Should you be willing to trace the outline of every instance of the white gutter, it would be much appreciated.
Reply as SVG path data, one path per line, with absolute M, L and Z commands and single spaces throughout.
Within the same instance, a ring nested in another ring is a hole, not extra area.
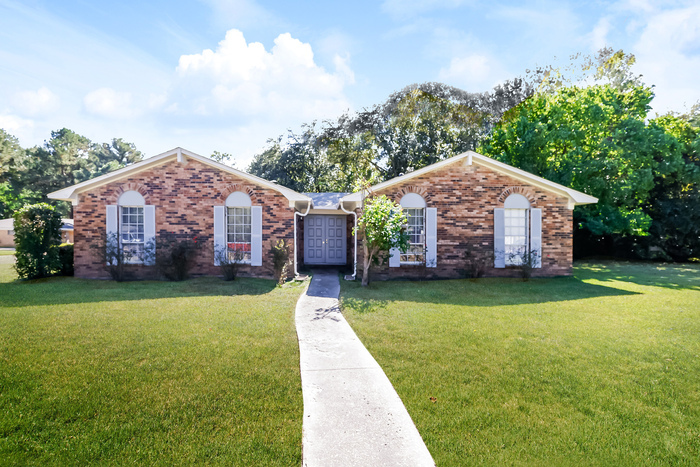
M 298 267 L 297 252 L 298 248 L 297 235 L 297 215 L 303 217 L 307 216 L 309 212 L 311 207 L 312 201 L 313 200 L 309 199 L 307 205 L 307 209 L 305 213 L 301 215 L 301 212 L 295 211 L 294 216 L 294 274 L 296 278 L 298 275 Z
M 354 267 L 352 277 L 354 281 L 356 279 L 357 263 L 357 235 L 353 232 L 354 242 Z M 358 228 L 357 227 L 357 213 L 354 211 L 348 211 L 344 208 L 343 204 L 343 200 L 341 197 L 339 205 L 342 211 L 348 214 L 352 214 L 354 217 L 354 229 Z

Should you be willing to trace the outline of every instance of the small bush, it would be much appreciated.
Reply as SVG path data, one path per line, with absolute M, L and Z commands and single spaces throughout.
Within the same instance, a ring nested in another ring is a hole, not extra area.
M 74 245 L 71 243 L 64 243 L 59 246 L 59 254 L 60 264 L 59 274 L 65 276 L 74 276 Z
M 49 276 L 59 270 L 61 266 L 58 247 L 60 243 L 60 230 L 62 223 L 60 214 L 51 206 L 45 203 L 26 205 L 14 214 L 14 223 L 16 255 L 15 269 L 20 277 L 29 279 Z
M 133 279 L 133 264 L 153 264 L 153 260 L 155 245 L 150 241 L 144 246 L 143 255 L 136 257 L 132 251 L 122 249 L 119 240 L 119 235 L 116 233 L 103 233 L 100 239 L 97 243 L 91 245 L 91 249 L 95 250 L 100 262 L 113 280 L 120 282 Z
M 468 245 L 463 254 L 464 268 L 464 276 L 467 278 L 482 278 L 488 268 L 493 266 L 494 260 L 494 253 L 489 249 L 481 250 L 481 251 L 474 249 Z
M 528 248 L 528 249 L 509 254 L 510 263 L 519 270 L 523 281 L 528 281 L 531 277 L 539 258 L 539 252 Z
M 244 258 L 244 251 L 240 250 L 231 250 L 225 247 L 215 252 L 216 258 L 219 264 L 223 277 L 224 281 L 231 281 L 235 280 L 241 265 Z
M 285 239 L 281 239 L 276 242 L 273 240 L 270 241 L 274 276 L 278 284 L 281 285 L 285 282 L 289 273 L 289 266 L 290 250 L 286 240 Z
M 191 239 L 187 238 L 180 238 L 173 234 L 164 234 L 159 237 L 159 243 L 156 255 L 156 266 L 158 270 L 167 280 L 174 281 L 182 281 L 189 278 L 190 271 L 194 265 L 199 247 L 196 236 Z

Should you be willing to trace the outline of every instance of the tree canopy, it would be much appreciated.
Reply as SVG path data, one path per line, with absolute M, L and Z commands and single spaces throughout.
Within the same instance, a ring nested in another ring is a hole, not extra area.
M 48 199 L 46 195 L 51 192 L 107 173 L 143 159 L 143 155 L 132 143 L 128 143 L 119 138 L 114 138 L 110 143 L 95 143 L 67 128 L 51 132 L 51 137 L 44 145 L 23 149 L 15 137 L 0 129 L 0 218 L 9 217 L 24 205 L 42 202 L 46 202 L 56 207 L 61 215 L 69 215 L 70 209 L 67 203 Z

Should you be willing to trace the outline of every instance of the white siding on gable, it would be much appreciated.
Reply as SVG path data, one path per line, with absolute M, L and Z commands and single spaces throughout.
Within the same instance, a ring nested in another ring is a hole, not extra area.
M 225 206 L 214 206 L 214 263 L 216 266 L 220 266 L 220 257 L 225 254 L 226 249 L 225 218 Z
M 251 206 L 251 213 L 252 220 L 251 229 L 251 266 L 262 266 L 262 206 Z
M 437 208 L 426 208 L 426 254 L 426 267 L 437 267 Z
M 494 268 L 505 268 L 505 212 L 504 208 L 494 208 Z
M 542 233 L 542 210 L 538 208 L 534 208 L 530 210 L 531 218 L 531 227 L 530 250 L 535 256 L 533 267 L 537 268 L 542 268 L 542 243 L 541 239 Z
M 155 265 L 155 249 L 156 233 L 155 210 L 155 205 L 146 205 L 144 208 L 144 250 L 146 253 L 144 260 L 144 264 L 150 266 Z

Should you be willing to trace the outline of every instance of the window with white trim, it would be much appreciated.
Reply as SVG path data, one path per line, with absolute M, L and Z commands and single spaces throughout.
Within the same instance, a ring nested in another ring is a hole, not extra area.
M 408 250 L 400 255 L 400 260 L 401 264 L 423 264 L 425 261 L 425 208 L 409 208 L 404 210 L 407 220 L 407 233 L 409 237 L 409 246 Z
M 406 252 L 400 254 L 400 264 L 413 265 L 425 264 L 425 249 L 426 241 L 425 210 L 426 204 L 423 198 L 419 195 L 415 193 L 408 193 L 402 197 L 400 203 L 407 218 L 407 223 L 406 227 L 409 238 L 409 247 Z
M 251 259 L 251 207 L 227 207 L 226 225 L 227 229 L 227 247 L 230 259 L 233 260 L 234 253 L 238 251 L 242 253 L 241 262 L 250 263 Z
M 251 246 L 252 232 L 251 199 L 246 193 L 240 192 L 234 192 L 227 197 L 226 204 L 226 240 L 227 252 L 231 261 L 235 260 L 245 263 L 251 263 Z
M 529 220 L 530 203 L 525 196 L 518 194 L 512 194 L 505 200 L 504 207 L 504 230 L 505 252 L 505 266 L 520 266 L 523 262 L 523 256 L 528 252 L 529 244 L 529 234 L 528 230 Z
M 135 191 L 127 191 L 120 196 L 119 201 L 119 240 L 124 257 L 124 261 L 128 263 L 141 264 L 144 259 L 145 231 L 144 206 L 145 200 L 141 194 Z
M 506 265 L 511 266 L 516 266 L 522 264 L 523 255 L 526 253 L 528 246 L 528 233 L 527 229 L 528 221 L 528 209 L 504 209 L 504 216 L 505 238 L 505 257 Z

